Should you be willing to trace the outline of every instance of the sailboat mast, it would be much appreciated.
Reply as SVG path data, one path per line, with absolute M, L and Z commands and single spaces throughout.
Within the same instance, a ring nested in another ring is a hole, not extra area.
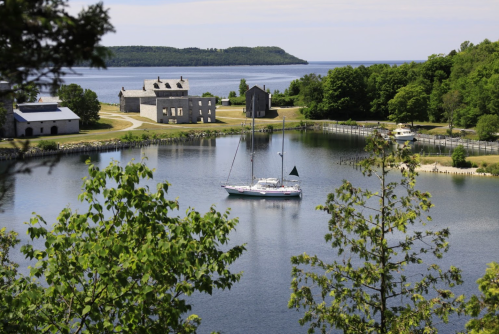
M 252 132 L 251 139 L 252 137 L 251 150 L 251 177 L 250 188 L 253 184 L 254 176 L 254 138 L 255 118 L 255 94 L 253 94 L 252 99 Z
M 283 172 L 283 168 L 284 150 L 284 138 L 285 116 L 283 116 L 283 120 L 282 135 L 282 143 L 281 166 L 281 185 L 284 185 Z

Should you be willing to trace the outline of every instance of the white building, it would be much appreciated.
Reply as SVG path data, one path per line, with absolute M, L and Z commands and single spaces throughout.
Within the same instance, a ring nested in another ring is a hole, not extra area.
M 65 134 L 79 133 L 79 122 L 80 118 L 72 111 L 66 107 L 58 107 L 56 102 L 51 103 L 29 103 L 19 104 L 17 109 L 14 109 L 14 115 L 16 126 L 16 137 L 24 137 Z

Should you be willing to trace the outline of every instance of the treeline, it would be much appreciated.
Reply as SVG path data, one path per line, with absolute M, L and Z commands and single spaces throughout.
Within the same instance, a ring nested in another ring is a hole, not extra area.
M 457 51 L 453 49 L 448 55 L 438 54 L 430 55 L 425 63 L 412 62 L 401 65 L 376 64 L 368 67 L 362 66 L 355 68 L 348 66 L 331 69 L 324 78 L 313 73 L 291 82 L 290 86 L 283 93 L 276 91 L 273 95 L 273 105 L 298 105 L 305 106 L 301 111 L 309 119 L 366 119 L 391 120 L 399 122 L 427 121 L 436 122 L 448 122 L 451 126 L 471 127 L 476 125 L 479 118 L 484 115 L 499 115 L 499 42 L 492 42 L 487 39 L 477 45 L 465 41 Z
M 278 65 L 301 64 L 308 64 L 307 61 L 300 59 L 289 54 L 279 47 L 235 47 L 224 49 L 209 48 L 211 49 L 188 48 L 182 49 L 170 47 L 144 46 L 116 46 L 107 48 L 114 54 L 111 58 L 106 60 L 107 67 L 139 67 L 182 66 L 220 66 L 243 65 Z

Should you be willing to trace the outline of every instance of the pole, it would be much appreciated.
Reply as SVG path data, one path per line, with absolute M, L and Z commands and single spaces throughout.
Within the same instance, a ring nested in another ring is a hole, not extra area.
M 255 118 L 255 94 L 253 94 L 252 101 L 252 135 L 251 154 L 251 177 L 250 188 L 252 187 L 254 178 L 254 161 L 253 163 L 254 157 L 254 138 Z
M 281 166 L 281 185 L 284 185 L 283 180 L 283 168 L 284 150 L 284 142 L 285 120 L 285 116 L 283 116 L 283 120 L 282 137 L 282 143 Z

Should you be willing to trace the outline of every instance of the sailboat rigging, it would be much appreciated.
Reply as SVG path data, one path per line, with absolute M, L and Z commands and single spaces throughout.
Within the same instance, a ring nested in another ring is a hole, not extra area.
M 296 183 L 293 185 L 286 185 L 284 178 L 284 139 L 285 117 L 283 117 L 282 142 L 282 152 L 278 152 L 281 157 L 281 178 L 259 178 L 254 184 L 254 158 L 255 154 L 254 149 L 255 109 L 255 97 L 253 96 L 252 105 L 253 103 L 252 118 L 252 127 L 251 158 L 251 180 L 249 184 L 243 185 L 231 185 L 227 182 L 221 186 L 231 195 L 253 196 L 266 197 L 290 197 L 301 196 L 302 192 L 300 185 Z M 295 166 L 290 174 L 299 177 L 298 172 Z M 288 182 L 298 182 L 294 180 Z

